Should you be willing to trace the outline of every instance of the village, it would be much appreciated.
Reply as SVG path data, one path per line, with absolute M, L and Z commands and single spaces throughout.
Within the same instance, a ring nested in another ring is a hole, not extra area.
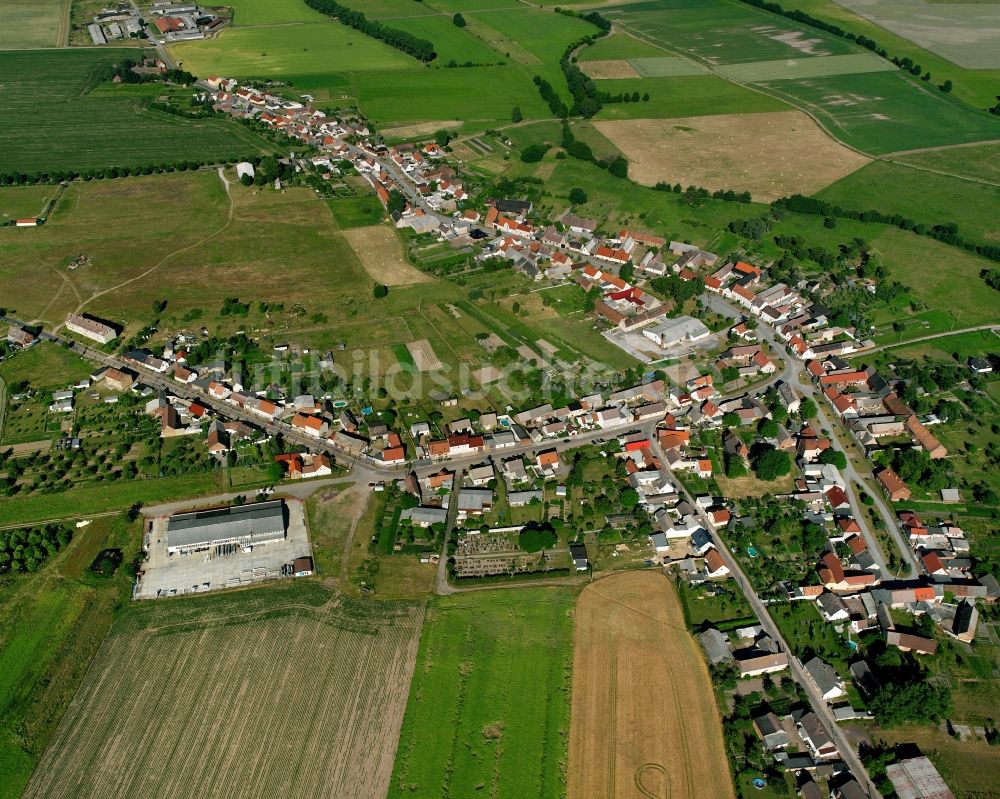
M 240 442 L 274 442 L 275 482 L 321 480 L 348 475 L 387 495 L 383 553 L 416 556 L 429 568 L 442 568 L 456 584 L 503 578 L 582 578 L 620 563 L 662 569 L 700 595 L 714 596 L 734 585 L 748 598 L 756 623 L 723 630 L 707 620 L 698 634 L 714 675 L 741 695 L 765 688 L 782 672 L 802 686 L 808 701 L 752 718 L 753 727 L 774 767 L 799 774 L 801 796 L 820 796 L 812 780 L 837 775 L 835 795 L 849 799 L 869 794 L 856 781 L 863 772 L 838 724 L 871 717 L 897 673 L 863 653 L 870 648 L 932 661 L 938 649 L 934 631 L 966 646 L 975 638 L 981 608 L 1000 599 L 998 581 L 979 569 L 964 531 L 946 518 L 927 521 L 904 505 L 914 494 L 895 468 L 899 447 L 937 462 L 949 453 L 930 430 L 941 419 L 914 411 L 903 401 L 898 379 L 855 360 L 876 345 L 863 331 L 837 323 L 818 299 L 825 287 L 805 278 L 794 285 L 769 278 L 768 268 L 628 227 L 602 236 L 598 222 L 566 210 L 554 219 L 539 219 L 530 201 L 498 197 L 472 208 L 466 182 L 440 144 L 385 146 L 357 117 L 346 121 L 231 79 L 208 78 L 201 99 L 223 114 L 262 123 L 321 152 L 291 162 L 329 182 L 350 167 L 370 184 L 396 226 L 475 250 L 476 262 L 499 261 L 536 283 L 579 285 L 606 340 L 651 369 L 640 383 L 604 386 L 571 402 L 471 412 L 448 421 L 382 414 L 368 398 L 352 399 L 321 390 L 300 393 L 238 373 L 224 358 L 192 361 L 197 335 L 115 353 L 121 332 L 105 320 L 73 314 L 63 324 L 66 333 L 42 332 L 10 318 L 9 348 L 29 348 L 44 338 L 63 342 L 100 366 L 87 381 L 51 395 L 51 414 L 72 414 L 75 393 L 102 384 L 106 403 L 125 393 L 136 395 L 164 438 L 187 436 L 203 441 L 207 457 L 238 464 Z M 137 581 L 136 596 L 164 597 L 313 572 L 302 513 L 296 503 L 270 500 L 266 489 L 256 498 L 269 530 L 232 536 L 230 523 L 197 514 L 160 519 L 146 534 L 147 568 Z M 724 490 L 741 479 L 775 483 L 770 496 L 808 545 L 770 565 L 766 548 L 779 540 L 759 528 L 764 501 Z M 887 775 L 901 796 L 948 790 L 925 756 L 890 765 Z M 830 651 L 803 641 L 790 621 L 824 624 Z M 668 275 L 681 290 L 673 298 L 648 287 Z M 463 395 L 457 392 L 438 401 L 462 413 Z M 236 174 L 252 183 L 255 165 L 241 162 Z M 969 363 L 969 374 L 990 374 L 990 362 Z M 335 354 L 318 355 L 320 369 L 333 369 Z M 943 487 L 941 501 L 957 501 L 958 489 Z M 905 794 L 903 786 L 917 781 L 924 793 Z M 869 460 L 859 472 L 853 450 Z

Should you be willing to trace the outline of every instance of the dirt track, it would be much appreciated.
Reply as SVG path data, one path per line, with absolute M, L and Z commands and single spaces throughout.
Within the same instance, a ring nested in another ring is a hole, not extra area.
M 576 607 L 572 707 L 567 786 L 568 799 L 606 798 L 611 799 L 732 799 L 733 791 L 719 718 L 706 665 L 694 638 L 686 631 L 677 593 L 660 572 L 624 572 L 591 584 L 581 594 Z

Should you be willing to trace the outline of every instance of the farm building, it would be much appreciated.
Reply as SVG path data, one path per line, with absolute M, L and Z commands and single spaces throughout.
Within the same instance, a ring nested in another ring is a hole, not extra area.
M 222 509 L 178 514 L 170 518 L 167 525 L 166 540 L 168 553 L 188 553 L 217 546 L 233 544 L 243 547 L 284 540 L 286 535 L 288 516 L 284 503 L 280 500 Z
M 708 328 L 700 321 L 691 317 L 683 316 L 665 320 L 652 327 L 643 330 L 643 335 L 658 344 L 661 348 L 668 349 L 682 342 L 695 342 L 707 338 L 710 334 Z

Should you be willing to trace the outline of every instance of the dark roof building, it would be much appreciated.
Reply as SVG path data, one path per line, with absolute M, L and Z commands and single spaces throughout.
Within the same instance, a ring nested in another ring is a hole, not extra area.
M 226 544 L 234 544 L 242 547 L 262 544 L 272 541 L 284 540 L 287 527 L 287 510 L 283 502 L 279 500 L 242 506 L 173 515 L 168 521 L 166 539 L 168 553 L 186 553 Z

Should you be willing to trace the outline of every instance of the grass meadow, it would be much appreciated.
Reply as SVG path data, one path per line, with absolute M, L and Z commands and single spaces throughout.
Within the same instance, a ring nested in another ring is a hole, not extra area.
M 301 0 L 227 0 L 227 5 L 233 11 L 233 25 L 240 27 L 302 22 L 329 22 L 330 18 L 311 8 Z
M 0 222 L 27 216 L 36 216 L 40 215 L 46 203 L 57 191 L 57 187 L 48 185 L 3 188 L 0 192 Z
M 576 592 L 561 588 L 526 588 L 515 591 L 480 592 L 433 599 L 428 609 L 388 797 L 474 796 L 481 791 L 484 796 L 556 797 L 564 795 L 572 653 L 572 610 Z
M 1000 143 L 990 143 L 932 150 L 905 154 L 894 159 L 898 162 L 940 171 L 974 179 L 988 181 L 1000 186 Z
M 726 80 L 716 75 L 699 75 L 687 77 L 671 77 L 603 80 L 598 83 L 600 88 L 614 94 L 622 92 L 649 94 L 651 100 L 634 103 L 618 103 L 605 105 L 595 118 L 603 120 L 630 119 L 653 119 L 722 114 L 752 113 L 791 110 L 788 103 Z
M 993 186 L 881 161 L 875 161 L 817 193 L 818 198 L 846 207 L 863 210 L 874 209 L 886 213 L 900 214 L 927 225 L 949 222 L 958 223 L 961 235 L 967 238 L 992 241 L 1000 240 L 1000 186 Z
M 597 40 L 594 44 L 584 48 L 580 51 L 579 58 L 580 62 L 603 60 L 629 60 L 635 58 L 655 58 L 669 55 L 663 48 L 625 33 L 616 32 Z
M 183 160 L 218 160 L 256 155 L 274 149 L 267 141 L 227 119 L 189 120 L 144 108 L 143 99 L 126 95 L 93 97 L 86 95 L 98 66 L 136 51 L 90 50 L 0 51 L 0 106 L 5 110 L 5 123 L 0 131 L 0 172 L 34 173 L 49 170 L 74 169 L 82 170 L 113 165 L 152 165 Z

